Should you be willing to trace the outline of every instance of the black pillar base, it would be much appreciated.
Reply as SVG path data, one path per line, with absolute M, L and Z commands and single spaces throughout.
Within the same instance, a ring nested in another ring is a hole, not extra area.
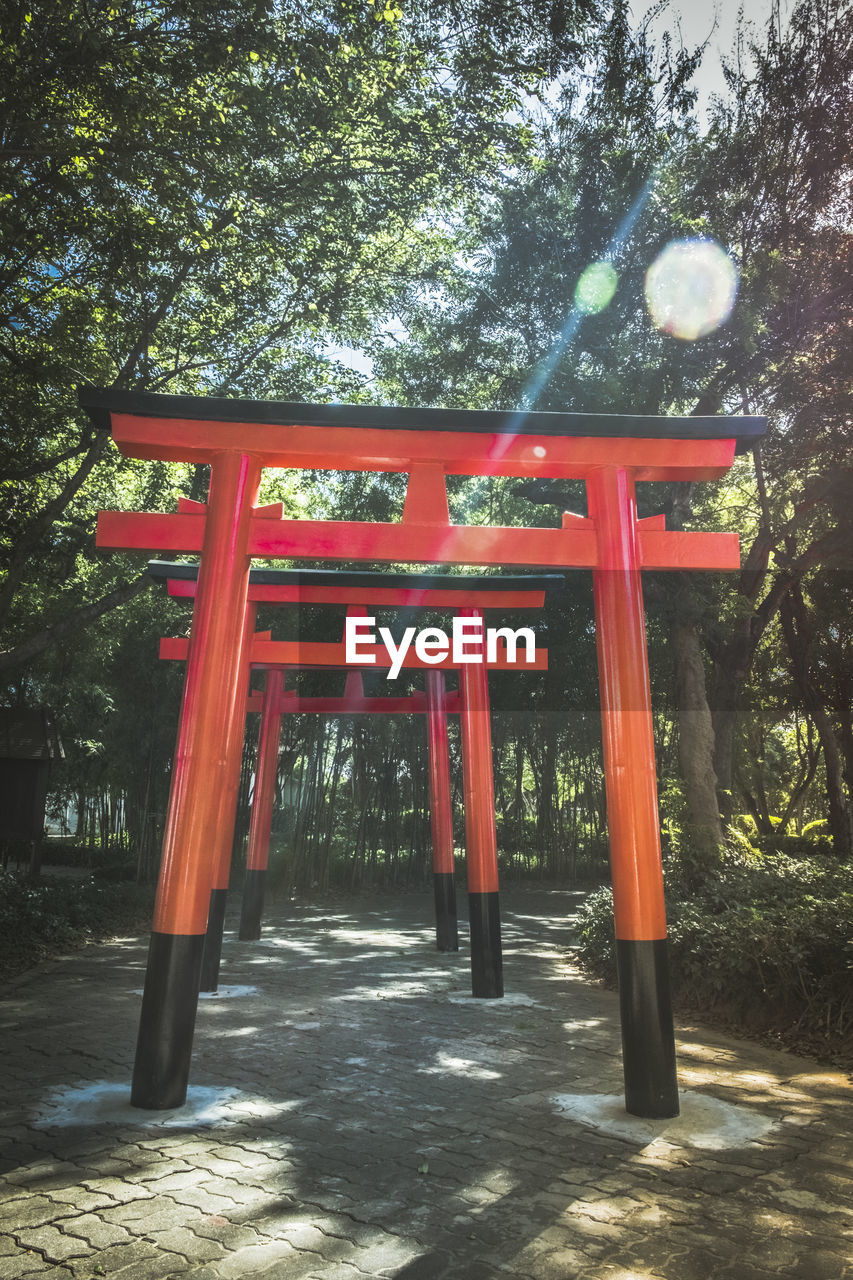
M 498 892 L 488 893 L 468 893 L 469 908 L 472 990 L 472 996 L 479 998 L 498 998 L 503 996 L 501 932 Z
M 182 1106 L 186 1100 L 204 939 L 204 935 L 173 935 L 154 932 L 151 936 L 131 1093 L 131 1105 L 144 1109 L 159 1110 Z
M 455 882 L 453 873 L 444 873 L 434 872 L 433 877 L 436 927 L 436 944 L 439 951 L 458 951 L 459 946 Z
M 670 1118 L 679 1115 L 678 1093 L 667 945 L 667 940 L 617 940 L 616 947 L 621 1019 L 626 1108 L 630 1114 L 645 1118 Z
M 239 930 L 239 940 L 258 940 L 261 936 L 261 925 L 264 902 L 265 882 L 267 873 L 266 869 L 247 869 L 244 882 Z
M 205 937 L 199 990 L 205 992 L 216 992 L 218 985 L 227 898 L 227 888 L 211 890 L 207 929 Z

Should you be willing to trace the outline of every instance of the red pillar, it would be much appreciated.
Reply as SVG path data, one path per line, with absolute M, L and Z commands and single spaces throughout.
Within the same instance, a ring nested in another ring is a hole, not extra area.
M 281 697 L 284 683 L 282 669 L 272 668 L 267 671 L 259 734 L 258 753 L 247 847 L 247 863 L 243 894 L 239 936 L 243 941 L 260 939 L 265 883 L 267 869 L 279 750 L 281 718 Z
M 430 819 L 432 843 L 432 859 L 436 922 L 436 947 L 442 951 L 458 951 L 458 931 L 454 871 L 454 854 L 449 757 L 444 673 L 440 669 L 426 672 L 427 717 L 429 773 Z
M 472 994 L 476 997 L 494 998 L 503 996 L 502 961 L 490 716 L 486 667 L 483 661 L 462 664 L 459 669 L 461 738 L 462 746 L 472 979 Z M 482 618 L 482 614 L 476 609 L 460 610 L 460 616 Z
M 134 1106 L 160 1110 L 182 1105 L 186 1097 L 204 938 L 215 869 L 215 830 L 219 809 L 219 791 L 225 775 L 225 736 L 240 668 L 241 640 L 247 601 L 249 571 L 248 542 L 251 518 L 260 480 L 260 464 L 253 456 L 222 452 L 213 457 L 202 554 L 156 904 L 142 1006 L 131 1097 Z
M 214 836 L 215 877 L 211 894 L 201 971 L 200 992 L 215 992 L 218 984 L 226 907 L 233 849 L 236 813 L 238 805 L 246 719 L 246 706 L 251 672 L 250 657 L 258 605 L 247 601 L 241 644 L 240 668 L 229 712 L 229 721 L 225 736 L 225 763 Z
M 630 1113 L 650 1118 L 675 1116 L 679 1111 L 669 979 L 652 720 L 633 475 L 624 468 L 613 467 L 592 474 L 587 483 L 590 516 L 595 522 L 599 563 L 593 574 L 605 772 L 621 1014 L 626 1107 Z

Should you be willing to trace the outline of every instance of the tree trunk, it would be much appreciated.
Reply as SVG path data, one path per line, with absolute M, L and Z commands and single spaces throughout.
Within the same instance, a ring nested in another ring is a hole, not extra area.
M 712 714 L 715 737 L 714 767 L 717 778 L 720 810 L 726 820 L 733 816 L 734 749 L 735 731 L 742 692 L 751 668 L 761 630 L 755 625 L 754 615 L 738 621 L 734 633 L 716 655 L 713 687 Z
M 840 728 L 841 745 L 845 763 L 844 768 L 844 778 L 849 796 L 853 797 L 853 713 L 853 688 L 845 673 L 839 670 L 837 674 L 834 689 L 835 712 Z
M 835 853 L 840 859 L 849 859 L 853 853 L 853 824 L 850 805 L 845 792 L 843 759 L 831 717 L 811 676 L 810 665 L 810 631 L 805 603 L 797 584 L 782 601 L 780 612 L 782 627 L 791 660 L 794 679 L 803 699 L 806 710 L 816 727 L 824 757 L 828 808 L 828 817 Z
M 717 797 L 717 777 L 714 767 L 715 735 L 706 690 L 704 667 L 696 622 L 690 617 L 683 589 L 677 604 L 672 636 L 675 661 L 679 736 L 679 762 L 685 789 L 687 819 L 683 845 L 683 856 L 688 877 L 695 881 L 720 864 L 724 842 Z

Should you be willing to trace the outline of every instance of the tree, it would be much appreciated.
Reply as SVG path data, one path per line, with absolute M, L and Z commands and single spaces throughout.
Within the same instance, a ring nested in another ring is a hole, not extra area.
M 671 526 L 735 527 L 744 533 L 744 564 L 735 592 L 677 582 L 669 602 L 691 838 L 699 876 L 718 859 L 722 835 L 715 796 L 718 778 L 724 815 L 733 814 L 734 759 L 741 694 L 766 629 L 807 577 L 848 564 L 853 475 L 849 468 L 850 406 L 848 351 L 853 295 L 849 241 L 851 187 L 847 131 L 851 108 L 852 6 L 824 1 L 797 6 L 784 36 L 773 18 L 763 45 L 741 43 L 739 63 L 728 70 L 729 95 L 717 105 L 705 135 L 688 116 L 691 55 L 658 60 L 642 34 L 631 35 L 616 9 L 586 94 L 567 91 L 538 144 L 539 164 L 481 212 L 463 270 L 449 271 L 442 289 L 426 301 L 414 290 L 402 318 L 408 339 L 380 357 L 382 372 L 396 391 L 441 403 L 672 413 L 752 412 L 769 414 L 772 428 L 752 474 L 747 461 L 712 499 L 698 487 L 648 492 L 646 514 L 664 508 Z M 643 273 L 670 239 L 685 236 L 713 236 L 732 252 L 741 273 L 738 305 L 729 323 L 695 342 L 680 342 L 655 332 L 643 306 Z M 537 502 L 571 508 L 581 495 L 567 486 L 527 484 L 517 490 Z M 849 852 L 849 798 L 829 797 L 833 833 L 838 854 Z M 839 766 L 831 718 L 822 718 L 827 783 L 838 792 Z M 596 287 L 583 294 L 589 268 L 602 270 Z M 842 741 L 851 737 L 846 711 L 837 723 Z M 703 649 L 714 659 L 706 694 Z
M 853 97 L 853 6 L 825 1 L 797 6 L 784 37 L 771 22 L 764 47 L 753 45 L 739 66 L 729 69 L 730 99 L 718 106 L 697 188 L 707 204 L 720 211 L 741 263 L 741 308 L 728 355 L 716 376 L 720 390 L 744 407 L 769 414 L 771 430 L 757 457 L 753 498 L 759 528 L 745 558 L 736 607 L 707 632 L 715 664 L 712 700 L 716 735 L 716 766 L 722 789 L 729 793 L 733 784 L 735 729 L 741 693 L 767 626 L 782 610 L 785 633 L 804 699 L 809 700 L 794 619 L 803 582 L 818 573 L 833 574 L 850 562 L 853 473 L 849 465 L 851 399 L 846 357 L 853 307 L 853 273 L 848 241 L 852 204 L 847 128 Z M 821 738 L 826 758 L 831 825 L 838 854 L 851 853 L 849 804 L 831 780 L 839 776 L 827 721 Z
M 401 278 L 422 270 L 446 235 L 440 216 L 524 153 L 525 127 L 515 108 L 551 72 L 579 61 L 594 23 L 597 6 L 491 0 L 461 12 L 425 1 L 402 9 L 370 0 L 327 0 L 309 7 L 285 0 L 75 2 L 7 6 L 3 29 L 0 309 L 7 328 L 0 347 L 0 397 L 5 427 L 0 466 L 5 521 L 0 622 L 8 638 L 2 664 L 15 669 L 143 588 L 124 561 L 92 562 L 89 552 L 96 506 L 127 496 L 149 505 L 170 502 L 172 489 L 203 496 L 204 479 L 185 469 L 149 468 L 145 476 L 118 460 L 104 435 L 93 430 L 76 408 L 73 388 L 87 381 L 111 386 L 306 399 L 364 395 L 362 382 L 328 357 L 330 343 L 363 340 Z

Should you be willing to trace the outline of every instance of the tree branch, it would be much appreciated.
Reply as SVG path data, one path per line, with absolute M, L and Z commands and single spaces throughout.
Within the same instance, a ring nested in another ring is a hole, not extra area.
M 116 587 L 98 600 L 74 609 L 53 625 L 47 627 L 11 649 L 0 651 L 0 670 L 18 667 L 38 656 L 58 641 L 82 628 L 111 610 L 135 597 L 152 584 L 146 573 L 137 578 Z
M 64 462 L 81 455 L 90 447 L 93 441 L 90 437 L 77 445 L 63 452 L 27 466 L 17 469 L 7 469 L 0 464 L 1 478 L 5 481 L 19 481 L 31 478 L 45 473 Z
M 103 453 L 110 438 L 107 432 L 99 432 L 92 441 L 79 467 L 66 481 L 54 499 L 45 505 L 16 546 L 8 567 L 7 577 L 0 595 L 0 621 L 5 617 L 22 579 L 25 567 L 31 554 L 37 546 L 42 535 L 58 517 L 85 482 Z

